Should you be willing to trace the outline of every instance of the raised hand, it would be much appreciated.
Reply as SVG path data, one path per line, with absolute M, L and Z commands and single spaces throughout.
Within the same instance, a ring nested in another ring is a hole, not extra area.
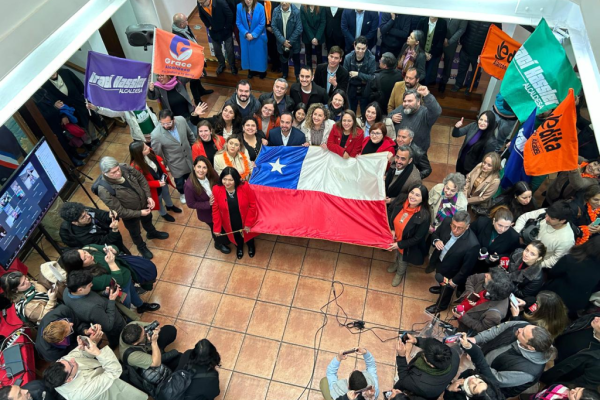
M 464 117 L 460 119 L 462 120 L 460 120 L 455 124 L 455 128 L 461 128 L 463 126 L 464 122 L 464 118 Z

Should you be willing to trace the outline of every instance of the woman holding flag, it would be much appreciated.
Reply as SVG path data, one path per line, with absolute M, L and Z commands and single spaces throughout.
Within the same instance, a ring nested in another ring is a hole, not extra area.
M 169 109 L 173 112 L 174 116 L 180 116 L 185 118 L 193 133 L 197 129 L 190 121 L 191 115 L 195 108 L 184 85 L 190 80 L 183 78 L 170 75 L 158 74 L 156 82 L 149 82 L 148 87 L 148 98 L 152 100 L 157 100 L 163 109 Z

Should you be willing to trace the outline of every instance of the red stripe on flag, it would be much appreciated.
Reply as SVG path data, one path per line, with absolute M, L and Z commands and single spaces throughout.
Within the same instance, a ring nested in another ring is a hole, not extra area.
M 251 185 L 256 195 L 258 208 L 258 223 L 252 227 L 252 231 L 276 235 L 321 239 L 387 249 L 393 241 L 387 218 L 386 205 L 384 200 L 378 201 L 351 200 L 316 191 L 309 191 L 275 188 L 259 185 Z

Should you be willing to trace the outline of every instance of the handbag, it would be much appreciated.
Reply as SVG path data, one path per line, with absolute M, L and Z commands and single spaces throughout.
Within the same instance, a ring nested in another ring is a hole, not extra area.
M 157 277 L 157 270 L 156 266 L 153 262 L 149 260 L 139 256 L 119 254 L 116 258 L 121 261 L 125 263 L 129 268 L 133 274 L 133 279 L 135 283 L 143 284 L 154 283 Z

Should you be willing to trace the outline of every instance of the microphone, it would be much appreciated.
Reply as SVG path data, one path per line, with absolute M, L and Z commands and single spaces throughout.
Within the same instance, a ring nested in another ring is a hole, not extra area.
M 487 259 L 489 255 L 488 252 L 487 248 L 483 247 L 482 247 L 479 252 L 478 260 L 483 260 Z

